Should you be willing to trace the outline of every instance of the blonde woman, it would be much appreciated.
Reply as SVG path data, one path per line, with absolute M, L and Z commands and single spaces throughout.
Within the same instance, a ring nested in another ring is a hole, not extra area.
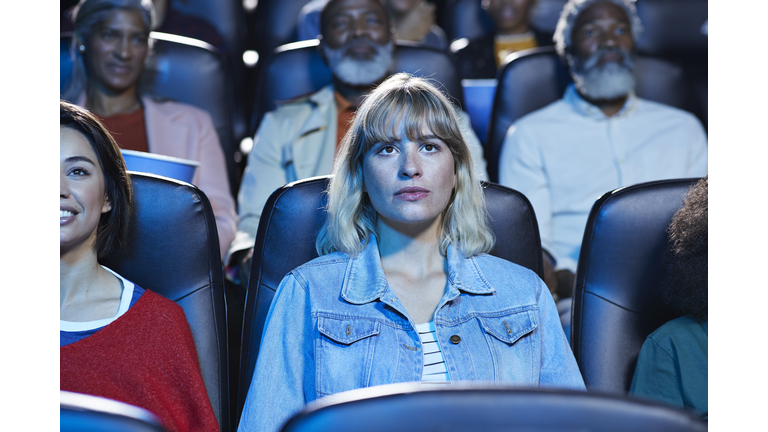
M 555 305 L 545 284 L 532 272 L 513 263 L 488 255 L 495 241 L 487 224 L 483 193 L 473 171 L 470 153 L 459 129 L 454 108 L 436 88 L 424 80 L 399 73 L 384 82 L 366 98 L 343 142 L 329 188 L 328 221 L 316 242 L 320 257 L 287 274 L 277 291 L 268 316 L 255 371 L 240 423 L 239 431 L 275 431 L 307 402 L 329 394 L 370 386 L 411 381 L 438 383 L 472 380 L 530 386 L 546 386 L 584 389 L 584 384 L 560 324 Z

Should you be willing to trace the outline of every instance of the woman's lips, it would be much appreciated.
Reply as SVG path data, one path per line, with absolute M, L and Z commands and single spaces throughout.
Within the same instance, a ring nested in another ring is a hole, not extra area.
M 128 65 L 122 65 L 111 63 L 112 64 L 108 64 L 108 69 L 112 71 L 114 73 L 124 75 L 122 74 L 127 74 L 131 72 L 131 67 Z
M 425 198 L 429 194 L 429 190 L 423 188 L 417 187 L 407 187 L 399 190 L 394 194 L 396 198 L 401 200 L 408 201 L 416 201 Z
M 69 207 L 61 207 L 60 210 L 60 226 L 68 223 L 72 221 L 78 213 L 73 209 Z

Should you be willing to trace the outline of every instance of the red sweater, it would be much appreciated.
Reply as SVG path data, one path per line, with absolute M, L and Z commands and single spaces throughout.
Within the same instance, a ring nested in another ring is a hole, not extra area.
M 194 342 L 182 308 L 166 298 L 147 290 L 135 305 L 119 318 L 91 336 L 60 348 L 60 389 L 110 398 L 144 408 L 156 414 L 169 431 L 219 431 L 219 427 L 209 400 L 201 375 Z

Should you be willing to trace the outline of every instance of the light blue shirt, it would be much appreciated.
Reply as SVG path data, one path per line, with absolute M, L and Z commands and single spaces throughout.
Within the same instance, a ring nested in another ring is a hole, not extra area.
M 708 171 L 707 138 L 701 123 L 690 113 L 668 106 L 638 98 L 632 93 L 619 113 L 609 118 L 597 107 L 583 100 L 571 84 L 563 98 L 518 120 L 507 132 L 500 157 L 499 174 L 500 183 L 521 192 L 531 201 L 537 218 L 543 247 L 557 260 L 556 269 L 566 269 L 575 272 L 582 239 L 589 213 L 595 201 L 605 193 L 620 187 L 649 181 L 674 178 L 703 177 Z
M 364 251 L 354 258 L 340 252 L 317 258 L 297 268 L 284 278 L 277 290 L 268 315 L 252 382 L 249 389 L 238 431 L 274 432 L 306 403 L 323 396 L 353 389 L 400 382 L 421 382 L 423 366 L 423 347 L 414 323 L 386 281 L 375 237 L 371 238 Z M 562 328 L 554 302 L 545 284 L 534 272 L 517 265 L 486 254 L 465 259 L 452 244 L 448 249 L 448 287 L 433 316 L 437 336 L 451 382 L 472 380 L 532 387 L 540 386 L 585 389 L 584 383 Z

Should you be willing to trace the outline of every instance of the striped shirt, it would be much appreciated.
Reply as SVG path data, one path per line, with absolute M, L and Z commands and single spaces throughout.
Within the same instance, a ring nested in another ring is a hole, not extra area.
M 438 342 L 436 338 L 434 322 L 428 322 L 430 323 L 416 324 L 416 330 L 418 331 L 423 347 L 423 358 L 424 366 L 422 376 L 422 382 L 437 383 L 442 382 L 449 383 L 449 378 L 442 353 Z

